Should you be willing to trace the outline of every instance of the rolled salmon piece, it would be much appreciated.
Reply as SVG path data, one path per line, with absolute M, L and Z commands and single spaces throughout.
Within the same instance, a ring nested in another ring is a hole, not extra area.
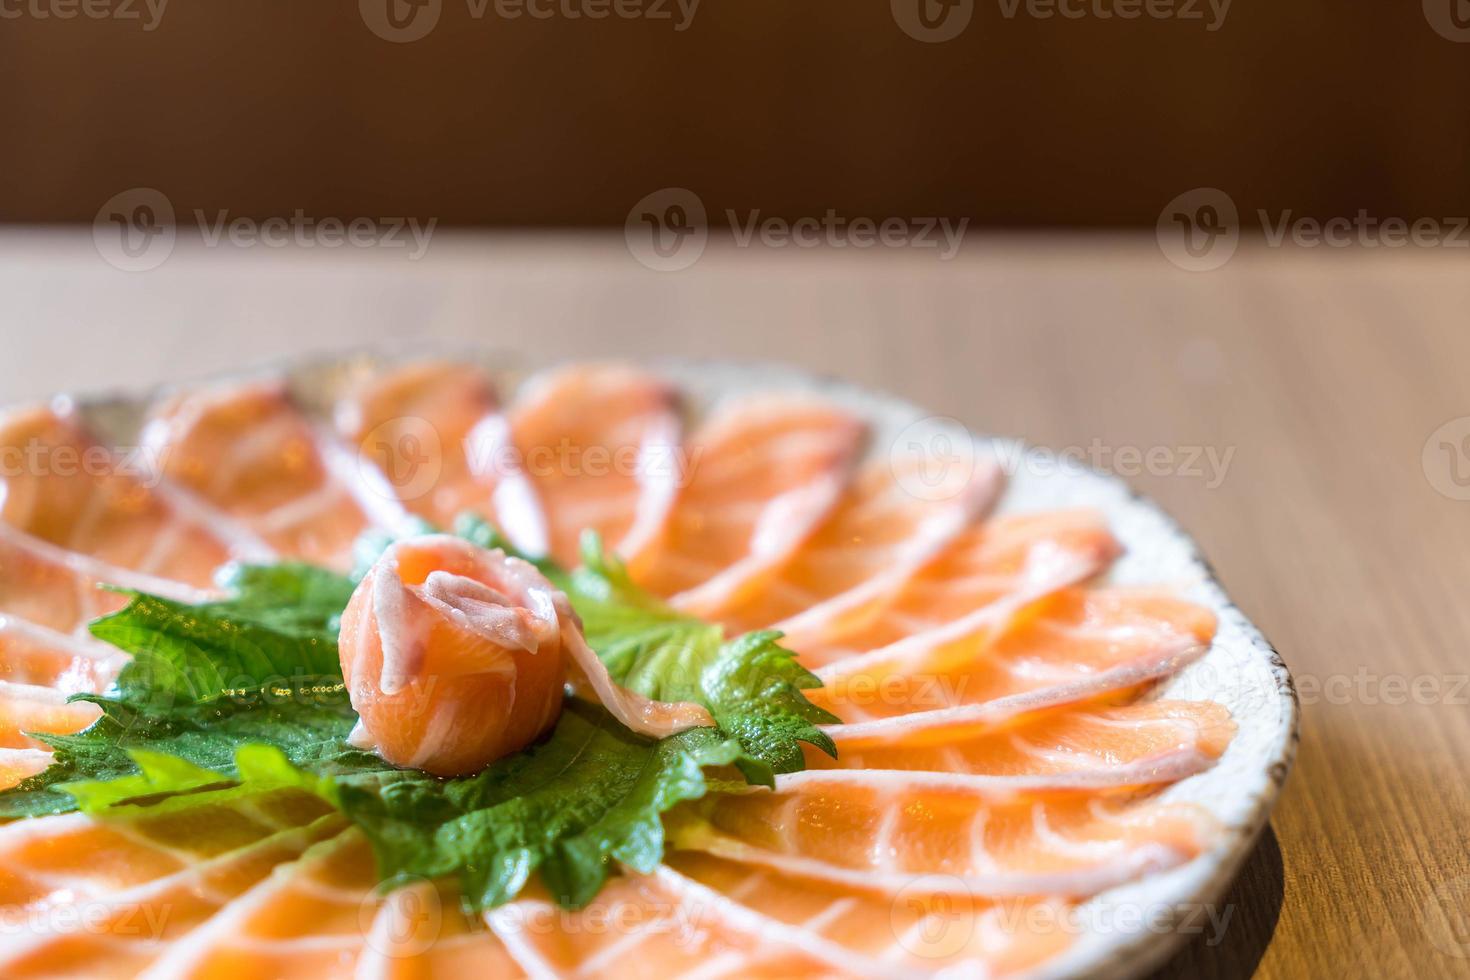
M 558 718 L 569 670 L 576 689 L 593 692 L 616 718 L 638 733 L 657 738 L 711 722 L 708 712 L 695 704 L 655 702 L 615 685 L 597 655 L 587 645 L 569 601 L 532 564 L 448 535 L 427 535 L 401 540 L 386 550 L 355 591 L 343 615 L 339 651 L 347 690 L 360 719 L 352 742 L 375 751 L 389 762 L 445 776 L 468 775 L 526 746 L 550 730 Z

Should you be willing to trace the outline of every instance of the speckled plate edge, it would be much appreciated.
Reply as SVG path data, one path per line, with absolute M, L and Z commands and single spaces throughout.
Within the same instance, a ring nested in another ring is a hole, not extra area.
M 1153 696 L 1217 701 L 1229 709 L 1239 730 L 1214 768 L 1169 787 L 1162 795 L 1166 800 L 1198 804 L 1212 814 L 1223 829 L 1215 845 L 1189 863 L 1103 893 L 1080 906 L 1077 922 L 1112 923 L 1111 928 L 1079 931 L 1075 944 L 1034 976 L 1102 980 L 1140 976 L 1162 964 L 1188 937 L 1174 922 L 1220 900 L 1263 832 L 1296 752 L 1298 707 L 1291 676 L 1280 655 L 1228 596 L 1192 539 L 1155 503 L 1131 490 L 1120 478 L 1078 465 L 1058 463 L 1054 455 L 1014 440 L 971 435 L 958 421 L 931 415 L 911 403 L 841 381 L 774 364 L 677 360 L 645 362 L 681 387 L 694 419 L 720 399 L 773 389 L 819 394 L 849 408 L 871 424 L 870 455 L 881 453 L 903 434 L 947 432 L 955 444 L 999 458 L 1010 481 L 998 513 L 1083 505 L 1101 511 L 1127 551 L 1108 577 L 1117 584 L 1168 585 L 1215 611 L 1220 625 L 1210 653 L 1159 687 Z M 505 402 L 529 375 L 564 359 L 465 347 L 433 346 L 319 356 L 243 370 L 215 378 L 179 380 L 183 386 L 283 375 L 307 409 L 322 415 L 352 382 L 388 364 L 429 357 L 464 360 L 483 365 L 495 379 Z M 104 438 L 120 446 L 135 438 L 145 407 L 168 388 L 147 391 L 71 398 Z

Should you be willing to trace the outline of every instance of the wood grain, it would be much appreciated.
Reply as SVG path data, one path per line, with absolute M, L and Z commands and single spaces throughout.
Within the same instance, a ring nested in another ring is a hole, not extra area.
M 1151 226 L 1168 200 L 1192 187 L 1216 186 L 1236 197 L 1245 223 L 1262 210 L 1319 216 L 1470 214 L 1470 134 L 1457 93 L 1470 86 L 1467 50 L 1432 31 L 1422 2 L 1343 4 L 1329 0 L 1262 3 L 1153 2 L 1200 18 L 1028 16 L 1055 3 L 974 2 L 971 26 L 948 43 L 918 43 L 898 28 L 891 2 L 756 0 L 701 4 L 684 31 L 668 20 L 533 18 L 470 17 L 486 3 L 447 1 L 435 30 L 417 43 L 390 44 L 365 29 L 358 2 L 170 3 L 153 31 L 135 19 L 22 16 L 43 0 L 10 0 L 0 37 L 0 88 L 30 97 L 0 100 L 1 218 L 8 221 L 89 221 L 109 197 L 138 183 L 161 189 L 180 208 L 245 215 L 414 215 L 451 224 L 618 226 L 643 194 L 674 184 L 702 194 L 715 221 L 727 208 L 773 215 L 964 215 L 992 227 Z M 1110 11 L 1128 4 L 1089 0 L 1070 9 Z
M 1049 446 L 1165 448 L 1233 453 L 1219 483 L 1184 470 L 1130 477 L 1193 531 L 1237 600 L 1282 651 L 1304 694 L 1301 753 L 1267 839 L 1228 901 L 1239 906 L 1222 944 L 1193 943 L 1163 975 L 1362 978 L 1450 976 L 1470 968 L 1470 907 L 1469 672 L 1470 503 L 1445 497 L 1458 447 L 1420 454 L 1441 423 L 1470 414 L 1470 266 L 1455 252 L 1244 249 L 1216 273 L 1185 273 L 1166 263 L 1149 240 L 1101 237 L 972 240 L 952 263 L 906 254 L 712 249 L 689 271 L 657 274 L 635 264 L 617 239 L 570 235 L 437 239 L 423 262 L 360 254 L 180 249 L 157 271 L 127 275 L 102 264 L 85 235 L 10 231 L 0 236 L 0 400 L 179 379 L 311 352 L 393 341 L 455 340 L 549 354 L 706 356 L 784 360 L 898 393 L 985 431 L 1019 434 Z

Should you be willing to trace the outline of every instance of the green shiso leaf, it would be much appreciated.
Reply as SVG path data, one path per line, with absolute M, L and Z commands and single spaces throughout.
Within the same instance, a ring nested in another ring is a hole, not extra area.
M 583 622 L 586 636 L 617 682 L 648 697 L 669 701 L 696 701 L 709 709 L 720 729 L 740 741 L 743 752 L 735 762 L 750 782 L 772 785 L 774 774 L 804 769 L 803 741 L 836 757 L 835 744 L 816 726 L 839 721 L 836 717 L 809 702 L 802 692 L 820 686 L 818 678 L 798 664 L 793 653 L 779 645 L 780 632 L 762 631 L 727 640 L 721 627 L 679 613 L 635 585 L 620 561 L 604 552 L 595 534 L 586 534 L 583 541 L 583 566 L 571 574 L 568 591 Z
M 711 728 L 694 729 L 656 742 L 629 732 L 599 706 L 570 700 L 549 739 L 499 761 L 473 777 L 443 781 L 416 771 L 395 771 L 370 784 L 363 780 L 339 780 L 340 808 L 372 840 L 384 878 L 459 874 L 467 904 L 477 909 L 494 907 L 513 898 L 536 870 L 559 903 L 575 908 L 593 898 L 610 873 L 613 860 L 650 872 L 662 858 L 664 843 L 661 815 L 678 803 L 705 795 L 705 767 L 728 765 L 739 755 L 740 745 Z

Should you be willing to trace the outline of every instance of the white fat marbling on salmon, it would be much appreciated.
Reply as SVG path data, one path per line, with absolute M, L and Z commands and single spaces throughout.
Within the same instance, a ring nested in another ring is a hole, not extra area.
M 1096 575 L 1103 566 L 1095 556 L 1071 551 L 1044 540 L 1031 551 L 1014 590 L 965 616 L 936 628 L 906 638 L 886 647 L 843 659 L 818 669 L 816 673 L 827 685 L 855 675 L 918 669 L 927 655 L 945 645 L 976 634 L 1002 631 L 1022 609 L 1054 593 Z

